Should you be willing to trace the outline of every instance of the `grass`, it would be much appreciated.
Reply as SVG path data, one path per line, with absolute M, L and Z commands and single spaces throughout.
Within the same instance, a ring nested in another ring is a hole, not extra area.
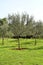
M 3 47 L 1 43 L 2 40 L 0 38 L 0 65 L 43 65 L 43 39 L 37 39 L 37 44 L 38 45 L 34 46 L 34 41 L 35 43 L 34 39 L 26 39 L 28 40 L 24 39 L 20 39 L 21 48 L 22 47 L 24 47 L 25 49 L 25 47 L 29 49 L 21 50 L 12 50 L 12 48 L 14 48 L 18 47 L 18 43 L 16 39 L 5 39 L 4 41 L 5 43 Z

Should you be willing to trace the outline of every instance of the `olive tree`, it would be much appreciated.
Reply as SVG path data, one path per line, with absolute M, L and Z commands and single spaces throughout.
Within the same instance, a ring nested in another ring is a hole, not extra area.
M 4 38 L 6 35 L 7 29 L 8 31 L 8 26 L 6 18 L 2 18 L 4 19 L 0 19 L 0 35 L 2 39 L 2 45 L 4 45 Z

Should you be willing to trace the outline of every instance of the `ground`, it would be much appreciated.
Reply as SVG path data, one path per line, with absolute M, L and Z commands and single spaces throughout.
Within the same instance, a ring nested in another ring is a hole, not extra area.
M 43 39 L 37 39 L 37 45 L 36 46 L 34 45 L 35 39 L 20 39 L 20 43 L 22 48 L 25 47 L 23 48 L 27 48 L 29 49 L 19 50 L 13 50 L 18 47 L 18 43 L 17 40 L 13 39 L 5 39 L 5 44 L 3 46 L 1 42 L 3 41 L 0 39 L 0 65 L 43 65 Z

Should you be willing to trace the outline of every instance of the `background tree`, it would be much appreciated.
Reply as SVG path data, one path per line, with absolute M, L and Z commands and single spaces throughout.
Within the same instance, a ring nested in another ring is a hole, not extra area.
M 4 38 L 6 35 L 6 34 L 8 27 L 6 18 L 4 18 L 0 20 L 0 35 L 2 38 L 2 45 L 4 45 Z
M 33 34 L 33 30 L 34 20 L 32 16 L 29 18 L 29 15 L 27 15 L 27 18 L 26 29 L 27 27 L 26 32 L 27 32 L 26 36 L 31 36 L 32 38 Z

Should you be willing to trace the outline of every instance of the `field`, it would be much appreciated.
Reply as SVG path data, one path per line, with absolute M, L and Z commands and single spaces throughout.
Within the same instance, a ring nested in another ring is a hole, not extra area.
M 21 46 L 19 47 L 24 48 L 28 48 L 26 49 L 20 50 L 16 50 L 14 49 L 18 47 L 18 43 L 16 39 L 5 39 L 4 41 L 4 45 L 2 45 L 2 40 L 0 38 L 0 65 L 43 65 L 43 39 L 37 39 L 37 45 L 36 46 L 34 45 L 35 41 L 35 39 L 20 39 L 20 42 Z

